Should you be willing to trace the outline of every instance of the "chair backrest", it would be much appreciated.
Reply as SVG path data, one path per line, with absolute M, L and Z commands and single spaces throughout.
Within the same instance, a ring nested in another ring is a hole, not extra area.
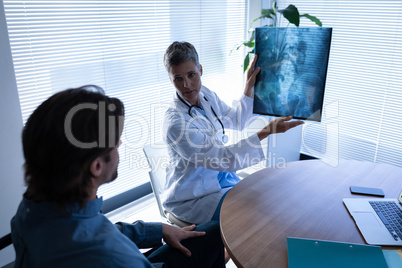
M 166 172 L 165 168 L 169 157 L 166 144 L 162 142 L 156 142 L 158 143 L 148 144 L 143 147 L 143 150 L 148 162 L 150 169 L 149 174 L 152 188 L 158 204 L 159 211 L 162 217 L 166 219 L 166 216 L 162 205 L 161 196 L 163 194 L 166 182 Z
M 179 227 L 184 227 L 192 224 L 179 219 L 174 215 L 166 211 L 165 210 L 162 204 L 161 195 L 163 195 L 166 183 L 166 167 L 169 162 L 169 157 L 167 147 L 164 142 L 157 142 L 157 143 L 145 145 L 143 148 L 144 153 L 147 159 L 150 169 L 149 173 L 151 185 L 156 199 L 160 214 L 166 221 Z
M 0 250 L 1 250 L 7 247 L 12 244 L 12 238 L 11 233 L 8 233 L 8 234 L 0 238 Z

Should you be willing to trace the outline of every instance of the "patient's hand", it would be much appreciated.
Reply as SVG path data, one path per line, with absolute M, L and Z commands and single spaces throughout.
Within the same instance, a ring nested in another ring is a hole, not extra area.
M 197 226 L 193 225 L 182 228 L 179 228 L 171 225 L 165 224 L 163 222 L 163 230 L 162 228 L 163 237 L 164 241 L 169 245 L 177 249 L 183 253 L 185 255 L 189 257 L 191 256 L 191 252 L 181 244 L 181 241 L 187 239 L 187 238 L 203 236 L 207 233 L 204 232 L 192 231 Z

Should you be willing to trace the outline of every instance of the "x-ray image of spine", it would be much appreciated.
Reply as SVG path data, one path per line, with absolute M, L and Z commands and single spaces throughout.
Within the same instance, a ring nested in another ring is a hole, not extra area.
M 254 113 L 261 114 L 279 116 L 284 116 L 291 115 L 295 118 L 306 119 L 317 121 L 321 121 L 321 115 L 323 100 L 331 37 L 332 28 L 306 28 L 294 27 L 284 28 L 278 27 L 274 28 L 258 27 L 256 30 L 256 43 L 255 52 L 259 56 L 257 64 L 261 69 L 255 88 L 254 105 Z

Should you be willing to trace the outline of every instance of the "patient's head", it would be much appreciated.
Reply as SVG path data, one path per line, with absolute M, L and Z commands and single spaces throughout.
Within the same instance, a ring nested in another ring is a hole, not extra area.
M 31 115 L 27 121 L 22 134 L 23 147 L 25 160 L 25 181 L 28 187 L 25 197 L 38 202 L 55 202 L 63 205 L 78 202 L 83 205 L 88 197 L 87 187 L 89 187 L 91 174 L 89 170 L 90 163 L 99 156 L 103 156 L 106 162 L 110 157 L 110 152 L 119 145 L 120 136 L 123 126 L 124 108 L 123 104 L 119 99 L 106 96 L 101 88 L 96 86 L 84 86 L 79 88 L 68 89 L 55 94 L 41 104 Z

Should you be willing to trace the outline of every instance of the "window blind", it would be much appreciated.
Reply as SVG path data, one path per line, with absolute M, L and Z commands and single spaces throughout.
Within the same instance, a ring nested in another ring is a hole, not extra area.
M 324 27 L 333 27 L 333 31 L 324 100 L 324 111 L 322 123 L 314 123 L 308 122 L 304 125 L 302 141 L 302 152 L 311 155 L 325 159 L 356 159 L 402 166 L 402 80 L 402 1 L 398 0 L 379 1 L 355 0 L 330 1 L 326 0 L 279 0 L 277 8 L 282 9 L 291 4 L 295 5 L 301 14 L 306 13 L 318 17 L 322 22 Z M 300 27 L 306 26 L 318 27 L 306 18 L 301 18 Z M 288 26 L 286 19 L 281 19 L 281 26 Z M 270 0 L 263 4 L 268 8 Z
M 188 41 L 196 46 L 204 72 L 203 84 L 215 91 L 228 103 L 241 95 L 243 84 L 242 65 L 243 51 L 230 52 L 240 40 L 244 40 L 246 31 L 247 4 L 245 0 L 205 0 L 185 1 L 177 0 L 139 1 L 135 0 L 117 1 L 96 0 L 28 1 L 4 0 L 4 5 L 24 123 L 34 109 L 47 98 L 58 91 L 68 88 L 91 84 L 99 85 L 105 89 L 107 95 L 120 98 L 124 102 L 126 110 L 125 128 L 122 137 L 123 144 L 119 148 L 120 156 L 119 177 L 114 183 L 102 186 L 97 193 L 107 199 L 149 181 L 147 161 L 142 151 L 143 145 L 161 139 L 161 129 L 163 114 L 175 91 L 169 80 L 163 64 L 163 53 L 172 41 Z

